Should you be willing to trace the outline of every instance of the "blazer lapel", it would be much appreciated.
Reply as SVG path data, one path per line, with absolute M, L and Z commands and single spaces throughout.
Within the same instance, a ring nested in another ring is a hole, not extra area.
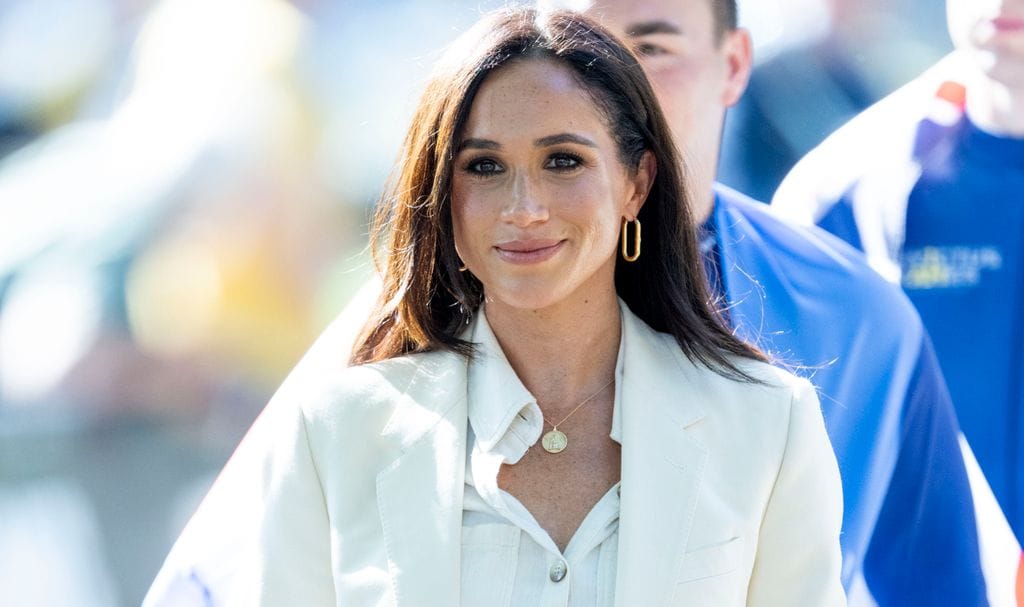
M 616 605 L 670 605 L 679 569 L 685 554 L 708 455 L 707 449 L 687 434 L 686 428 L 704 418 L 700 373 L 683 355 L 670 339 L 654 332 L 624 307 L 623 314 L 624 363 L 622 389 L 620 393 L 622 412 L 622 465 Z
M 440 358 L 442 364 L 424 364 L 414 378 L 388 424 L 384 434 L 397 434 L 407 445 L 401 456 L 377 476 L 377 495 L 389 568 L 394 582 L 396 606 L 458 605 L 460 594 L 462 501 L 464 485 L 467 414 L 466 403 L 466 361 L 455 355 L 439 354 L 423 357 L 430 362 Z

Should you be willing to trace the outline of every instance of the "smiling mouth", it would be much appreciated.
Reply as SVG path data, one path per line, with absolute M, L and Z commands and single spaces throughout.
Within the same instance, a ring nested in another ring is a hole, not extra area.
M 554 256 L 562 247 L 564 240 L 530 240 L 528 241 L 512 241 L 499 244 L 494 247 L 501 259 L 510 263 L 523 265 L 543 262 Z

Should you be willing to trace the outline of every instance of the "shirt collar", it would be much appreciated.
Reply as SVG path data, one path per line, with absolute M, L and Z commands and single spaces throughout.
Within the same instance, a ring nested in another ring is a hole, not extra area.
M 544 428 L 544 422 L 535 398 L 522 383 L 508 361 L 486 318 L 484 306 L 480 306 L 469 330 L 469 340 L 474 343 L 476 350 L 468 371 L 467 391 L 469 399 L 468 416 L 478 449 L 492 452 L 511 432 L 524 446 L 520 448 L 502 449 L 508 463 L 517 463 L 527 448 L 538 440 Z M 620 411 L 622 378 L 625 368 L 624 354 L 629 324 L 623 321 L 616 365 L 615 397 L 610 437 L 621 444 L 621 426 Z M 625 313 L 621 310 L 625 304 L 619 299 L 620 317 Z
M 468 372 L 469 420 L 479 448 L 485 451 L 491 451 L 507 433 L 518 415 L 525 424 L 523 430 L 530 429 L 535 436 L 521 436 L 528 446 L 536 442 L 543 425 L 543 420 L 535 399 L 522 383 L 510 365 L 486 318 L 484 306 L 480 306 L 474 319 L 469 338 L 477 347 Z

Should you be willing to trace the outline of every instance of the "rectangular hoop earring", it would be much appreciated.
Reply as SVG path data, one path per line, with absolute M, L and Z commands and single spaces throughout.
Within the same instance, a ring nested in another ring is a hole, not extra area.
M 627 224 L 630 223 L 624 217 L 622 221 L 621 238 L 621 254 L 623 259 L 628 262 L 634 262 L 640 257 L 641 251 L 641 226 L 638 219 L 631 220 L 634 225 L 634 249 L 631 255 L 628 251 L 628 234 Z

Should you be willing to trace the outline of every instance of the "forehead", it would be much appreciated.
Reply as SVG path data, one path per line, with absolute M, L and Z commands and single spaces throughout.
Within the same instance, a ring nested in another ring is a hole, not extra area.
M 586 89 L 582 86 L 568 67 L 549 59 L 527 59 L 514 61 L 487 76 L 473 100 L 463 137 L 505 140 L 521 135 L 525 137 L 543 136 L 555 131 L 587 130 L 591 132 L 604 130 L 601 112 Z
M 711 2 L 716 0 L 594 0 L 585 10 L 586 15 L 594 17 L 619 35 L 631 35 L 636 27 L 660 22 L 672 25 L 681 33 L 691 36 L 711 36 L 714 31 L 715 20 Z

